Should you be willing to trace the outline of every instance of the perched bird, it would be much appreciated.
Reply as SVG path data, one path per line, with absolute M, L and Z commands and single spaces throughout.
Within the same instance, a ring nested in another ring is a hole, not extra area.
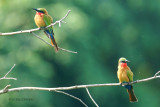
M 32 9 L 36 11 L 36 14 L 34 18 L 36 25 L 40 28 L 44 28 L 52 23 L 53 21 L 52 17 L 49 15 L 48 14 L 47 10 L 43 8 L 34 8 Z M 58 52 L 58 47 L 54 37 L 53 27 L 52 26 L 44 30 L 44 32 L 47 36 L 47 37 L 51 39 L 51 42 L 52 46 L 56 47 L 55 48 L 55 51 Z
M 129 67 L 127 65 L 128 60 L 125 58 L 120 58 L 118 62 L 118 68 L 117 75 L 120 83 L 131 82 L 133 81 L 133 73 Z M 133 90 L 133 86 L 131 85 L 125 85 L 124 87 L 126 88 L 129 95 L 129 98 L 130 102 L 137 102 L 138 100 L 135 95 Z

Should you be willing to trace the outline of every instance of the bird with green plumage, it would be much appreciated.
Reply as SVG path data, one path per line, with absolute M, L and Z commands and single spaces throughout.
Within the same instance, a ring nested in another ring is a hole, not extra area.
M 44 33 L 48 36 L 47 37 L 51 39 L 51 43 L 53 47 L 54 46 L 55 47 L 55 51 L 58 52 L 58 47 L 54 37 L 53 26 L 46 28 L 45 27 L 51 24 L 52 22 L 53 24 L 53 18 L 49 15 L 48 14 L 47 10 L 44 8 L 34 8 L 32 9 L 36 11 L 36 14 L 34 18 L 36 25 L 40 28 L 44 29 Z
M 133 82 L 133 73 L 129 67 L 127 66 L 127 62 L 129 62 L 127 59 L 122 57 L 122 58 L 119 59 L 118 63 L 118 67 L 117 76 L 119 80 L 120 83 Z M 124 85 L 125 89 L 126 88 L 129 95 L 129 98 L 130 102 L 137 102 L 138 100 L 135 95 L 133 90 L 133 86 L 131 85 Z

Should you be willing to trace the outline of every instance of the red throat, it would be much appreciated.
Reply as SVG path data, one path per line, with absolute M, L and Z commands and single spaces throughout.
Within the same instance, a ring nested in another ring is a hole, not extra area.
M 41 16 L 43 13 L 39 12 L 36 12 L 36 14 Z
M 127 63 L 121 63 L 121 65 L 119 66 L 123 67 L 127 67 Z

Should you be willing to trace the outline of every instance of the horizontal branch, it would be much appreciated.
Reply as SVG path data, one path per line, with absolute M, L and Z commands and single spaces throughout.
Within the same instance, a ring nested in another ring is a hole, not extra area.
M 30 33 L 35 31 L 42 30 L 40 28 L 36 28 L 34 29 L 24 30 L 13 32 L 4 33 L 0 33 L 0 36 L 5 36 L 19 34 L 26 33 Z M 61 23 L 67 23 L 63 21 L 69 14 L 71 11 L 72 10 L 68 10 L 67 14 L 62 18 L 59 20 L 51 24 L 44 28 L 45 29 L 52 26 L 57 25 L 55 24 L 59 23 L 59 27 L 61 27 Z
M 4 92 L 3 88 L 2 90 L 0 90 L 0 94 L 2 94 L 8 92 L 18 91 L 27 90 L 34 90 L 49 91 L 55 91 L 66 90 L 70 90 L 83 88 L 96 87 L 112 86 L 116 86 L 123 85 L 133 84 L 143 82 L 149 81 L 155 79 L 160 78 L 160 75 L 159 75 L 156 73 L 157 74 L 152 77 L 147 78 L 139 80 L 134 81 L 129 83 L 111 83 L 101 84 L 97 84 L 83 85 L 77 85 L 68 87 L 64 87 L 50 88 L 36 87 L 21 87 L 8 89 L 8 90 Z

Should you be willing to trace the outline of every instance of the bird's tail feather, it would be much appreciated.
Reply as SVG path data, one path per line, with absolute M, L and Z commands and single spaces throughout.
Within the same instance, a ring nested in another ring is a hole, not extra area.
M 51 40 L 51 45 L 54 46 L 56 52 L 58 52 L 58 46 L 55 40 L 53 31 L 52 29 L 50 34 L 49 30 L 46 30 L 44 31 L 48 38 L 49 37 Z
M 52 46 L 54 46 L 56 52 L 58 52 L 58 47 L 56 42 L 54 38 L 55 37 L 51 38 L 51 42 Z
M 138 100 L 135 95 L 133 90 L 133 86 L 131 85 L 130 84 L 131 88 L 129 89 L 127 89 L 128 95 L 129 93 L 129 98 L 130 102 L 138 102 Z

